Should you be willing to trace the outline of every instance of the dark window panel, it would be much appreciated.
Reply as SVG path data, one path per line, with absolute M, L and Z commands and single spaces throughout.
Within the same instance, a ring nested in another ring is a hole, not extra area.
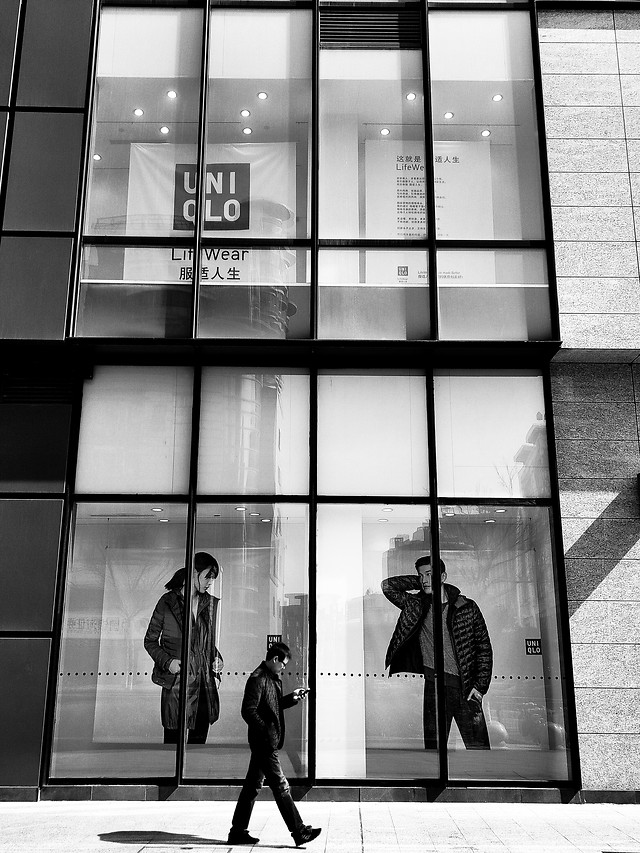
M 71 406 L 64 404 L 11 404 L 0 405 L 0 491 L 12 492 L 25 491 L 59 492 L 63 490 L 67 459 Z
M 0 9 L 0 105 L 7 105 L 10 91 L 11 75 L 14 56 L 15 43 L 19 6 L 19 0 L 3 0 Z
M 0 753 L 2 757 L 0 764 L 0 786 L 38 786 L 40 757 L 50 644 L 50 639 L 0 639 L 0 682 L 11 689 L 3 689 L 0 701 Z
M 75 0 L 28 0 L 18 83 L 18 105 L 34 106 L 83 107 L 85 102 L 92 15 L 92 3 L 87 2 L 79 3 Z
M 0 563 L 3 567 L 3 594 L 0 598 L 0 629 L 4 631 L 51 631 L 54 594 L 63 504 L 61 500 L 1 500 L 0 505 Z
M 10 161 L 8 167 L 7 192 L 4 226 L 6 230 L 31 230 L 72 231 L 74 226 L 82 140 L 83 119 L 82 115 L 39 113 L 18 113 L 15 118 Z
M 4 237 L 0 243 L 0 339 L 64 339 L 64 334 L 72 245 L 71 239 L 53 239 L 30 237 Z

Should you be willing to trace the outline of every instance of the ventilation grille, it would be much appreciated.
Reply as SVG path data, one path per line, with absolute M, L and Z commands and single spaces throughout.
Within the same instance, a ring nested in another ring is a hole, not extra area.
M 422 43 L 420 14 L 419 10 L 353 10 L 321 9 L 320 14 L 320 42 L 322 47 L 340 49 L 348 48 L 363 49 L 371 48 L 382 49 L 420 49 Z

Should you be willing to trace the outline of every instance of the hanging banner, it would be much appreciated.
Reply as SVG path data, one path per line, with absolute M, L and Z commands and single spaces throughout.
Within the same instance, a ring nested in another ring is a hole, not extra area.
M 235 145 L 208 145 L 206 152 L 207 160 L 203 206 L 203 231 L 205 236 L 225 236 L 272 238 L 295 238 L 296 217 L 295 148 L 294 143 L 248 143 Z M 195 220 L 197 177 L 194 145 L 133 143 L 130 147 L 130 159 L 126 233 L 131 235 L 186 236 L 193 231 Z M 163 249 L 134 248 L 125 250 L 124 279 L 129 281 L 178 282 L 192 279 L 192 251 L 181 247 Z M 230 247 L 203 248 L 201 279 L 205 282 L 251 282 L 253 272 L 265 264 L 252 264 L 252 251 Z

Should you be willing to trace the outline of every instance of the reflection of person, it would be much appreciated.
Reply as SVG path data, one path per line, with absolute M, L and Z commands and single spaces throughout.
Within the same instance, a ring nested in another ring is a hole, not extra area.
M 254 804 L 265 780 L 271 789 L 278 808 L 297 846 L 314 840 L 322 831 L 303 824 L 281 767 L 278 752 L 284 743 L 285 731 L 284 710 L 296 704 L 309 692 L 304 688 L 299 688 L 283 697 L 282 692 L 281 674 L 288 662 L 290 655 L 289 647 L 285 643 L 278 642 L 271 645 L 263 662 L 251 674 L 246 683 L 241 712 L 248 727 L 248 738 L 251 751 L 251 756 L 245 780 L 236 805 L 228 838 L 229 844 L 255 844 L 259 840 L 249 834 L 248 827 Z
M 223 660 L 215 645 L 217 611 L 219 600 L 208 592 L 219 572 L 219 565 L 215 558 L 204 551 L 194 555 L 193 586 L 191 597 L 191 625 L 187 698 L 188 743 L 206 743 L 209 725 L 217 721 L 219 714 L 219 699 L 216 679 L 220 680 Z M 177 743 L 178 733 L 179 694 L 185 585 L 188 580 L 186 570 L 181 567 L 166 584 L 167 592 L 159 600 L 151 618 L 144 640 L 145 649 L 154 660 L 152 680 L 163 688 L 161 696 L 161 716 L 165 743 Z
M 446 731 L 447 739 L 454 718 L 467 749 L 490 749 L 486 723 L 482 708 L 482 698 L 490 686 L 493 660 L 492 647 L 484 619 L 477 604 L 460 593 L 459 589 L 445 582 L 446 572 L 444 563 L 440 560 L 446 714 Z M 390 577 L 382 582 L 382 592 L 401 612 L 388 648 L 385 663 L 391 674 L 402 672 L 424 673 L 425 681 L 423 715 L 425 749 L 435 749 L 437 744 L 437 731 L 435 719 L 435 685 L 433 627 L 429 614 L 432 602 L 431 561 L 430 556 L 422 556 L 415 563 L 418 575 Z

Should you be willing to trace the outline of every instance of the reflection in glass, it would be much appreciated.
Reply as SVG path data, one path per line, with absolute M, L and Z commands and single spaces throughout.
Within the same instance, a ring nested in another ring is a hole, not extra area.
M 175 772 L 175 747 L 163 745 L 163 730 L 160 717 L 160 689 L 151 681 L 152 663 L 144 647 L 144 636 L 155 604 L 175 570 L 184 565 L 186 537 L 186 507 L 169 504 L 90 504 L 80 504 L 76 510 L 70 561 L 66 577 L 62 641 L 56 701 L 52 765 L 52 775 L 56 778 L 172 776 Z
M 193 230 L 193 213 L 185 219 L 182 208 L 174 209 L 178 189 L 183 187 L 184 176 L 195 169 L 199 98 L 200 48 L 202 40 L 202 14 L 198 10 L 107 8 L 101 14 L 88 198 L 84 232 L 93 235 L 127 235 L 184 236 Z
M 394 372 L 376 374 L 366 371 L 318 375 L 318 490 L 320 494 L 426 495 L 428 491 L 426 389 L 424 375 Z
M 199 324 L 199 337 L 222 338 L 266 338 L 281 339 L 304 338 L 309 337 L 309 305 L 310 257 L 308 251 L 285 248 L 261 249 L 235 249 L 210 246 L 202 249 Z
M 551 325 L 546 256 L 544 252 L 533 250 L 501 250 L 497 251 L 444 251 L 438 253 L 438 294 L 441 338 L 463 340 L 545 340 L 551 338 Z
M 439 493 L 444 496 L 519 497 L 549 497 L 550 485 L 545 413 L 542 377 L 535 371 L 479 371 L 436 371 L 434 378 Z
M 155 248 L 85 245 L 83 252 L 76 333 L 83 336 L 175 338 L 191 336 L 192 292 L 192 250 L 180 248 Z
M 101 366 L 96 368 L 92 379 L 86 381 L 84 386 L 76 478 L 76 491 L 82 493 L 140 494 L 145 493 L 187 493 L 188 487 L 190 429 L 192 398 L 192 372 L 190 368 L 172 367 L 135 367 Z
M 320 108 L 319 219 L 320 237 L 344 239 L 396 239 L 423 238 L 426 233 L 423 100 L 421 52 L 409 50 L 325 50 L 320 55 Z
M 311 110 L 311 14 L 303 10 L 231 10 L 217 9 L 212 12 L 209 66 L 209 91 L 207 137 L 207 173 L 203 214 L 204 234 L 220 234 L 225 237 L 302 238 L 309 236 L 308 205 L 308 185 L 309 129 Z M 181 196 L 188 216 L 194 202 L 186 179 Z
M 201 504 L 197 514 L 196 549 L 215 555 L 221 567 L 214 594 L 220 598 L 219 647 L 224 657 L 220 690 L 220 718 L 210 730 L 206 746 L 187 745 L 186 772 L 190 778 L 206 779 L 243 778 L 249 756 L 246 724 L 239 715 L 246 678 L 264 660 L 269 636 L 278 635 L 291 647 L 292 657 L 283 678 L 284 694 L 308 681 L 307 663 L 308 645 L 308 531 L 307 506 L 300 504 L 245 504 Z M 308 767 L 306 702 L 287 711 L 285 744 L 279 755 L 286 775 L 293 777 L 306 776 Z
M 425 252 L 326 250 L 319 253 L 319 284 L 318 337 L 325 338 L 368 340 L 373 339 L 412 340 L 429 338 L 429 317 L 428 260 Z
M 437 223 L 437 236 L 442 239 L 530 239 L 543 237 L 542 202 L 531 43 L 530 20 L 527 12 L 470 12 L 457 11 L 431 11 L 429 22 Z
M 425 686 L 424 675 L 408 670 L 389 676 L 385 657 L 400 613 L 382 592 L 382 586 L 391 576 L 408 575 L 418 578 L 414 565 L 417 558 L 430 551 L 429 511 L 427 506 L 323 504 L 318 507 L 318 569 L 317 578 L 318 624 L 317 775 L 326 778 L 421 778 L 438 776 L 437 751 L 425 751 L 424 722 L 435 719 L 435 704 L 429 701 L 423 709 Z
M 219 494 L 303 494 L 308 493 L 309 441 L 309 376 L 301 371 L 280 369 L 264 372 L 251 372 L 241 368 L 218 368 L 208 367 L 203 369 L 198 484 L 200 493 Z
M 476 600 L 484 616 L 493 647 L 494 663 L 491 685 L 483 700 L 491 747 L 491 751 L 475 752 L 466 749 L 455 726 L 449 741 L 449 768 L 452 779 L 495 779 L 533 781 L 566 780 L 568 776 L 568 757 L 563 677 L 560 662 L 558 617 L 555 599 L 554 561 L 551 544 L 550 510 L 543 507 L 484 506 L 455 505 L 442 507 L 440 515 L 440 551 L 447 568 L 447 582 L 461 589 L 463 595 Z

